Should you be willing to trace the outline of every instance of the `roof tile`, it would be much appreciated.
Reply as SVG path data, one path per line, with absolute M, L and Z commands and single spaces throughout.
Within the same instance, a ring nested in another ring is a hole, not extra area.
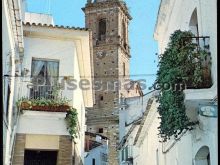
M 88 29 L 86 28 L 74 27 L 59 25 L 45 24 L 37 23 L 39 24 L 27 22 L 23 22 L 23 25 L 30 26 L 35 26 L 48 27 L 59 28 L 68 29 L 79 30 L 84 31 L 88 31 Z

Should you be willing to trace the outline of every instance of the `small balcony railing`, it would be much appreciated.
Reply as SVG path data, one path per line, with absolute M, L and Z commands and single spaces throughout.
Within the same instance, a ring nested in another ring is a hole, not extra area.
M 195 87 L 193 86 L 191 81 L 187 82 L 187 89 L 192 89 L 199 88 L 199 89 L 203 88 L 207 88 L 211 87 L 212 83 L 211 72 L 211 55 L 209 42 L 210 38 L 209 36 L 196 36 L 194 37 L 189 37 L 191 38 L 193 43 L 196 44 L 196 50 L 195 50 L 199 55 L 199 52 L 203 51 L 207 53 L 208 55 L 203 59 L 202 59 L 201 63 L 202 79 L 202 83 L 197 87 Z M 199 60 L 195 58 L 196 59 L 191 59 L 195 62 L 197 62 Z M 198 58 L 200 58 L 199 56 Z
M 30 99 L 42 99 L 40 98 L 49 99 L 55 99 L 54 94 L 55 93 L 53 93 L 56 88 L 55 86 L 46 85 L 40 86 L 42 85 L 34 85 L 36 86 L 32 86 L 30 89 Z
M 29 88 L 29 96 L 23 98 L 18 101 L 18 105 L 19 105 L 21 110 L 29 110 L 42 111 L 61 112 L 65 112 L 70 109 L 69 102 L 69 101 L 67 98 L 59 96 L 59 91 L 57 86 L 41 85 L 34 85 L 30 87 Z

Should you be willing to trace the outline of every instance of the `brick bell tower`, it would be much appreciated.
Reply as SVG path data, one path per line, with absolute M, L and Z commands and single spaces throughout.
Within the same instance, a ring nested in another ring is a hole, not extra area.
M 117 147 L 119 137 L 118 136 L 118 129 L 119 121 L 116 110 L 118 105 L 117 104 L 118 100 L 121 95 L 125 96 L 127 91 L 120 87 L 124 83 L 126 79 L 129 79 L 129 66 L 130 56 L 128 36 L 128 26 L 129 22 L 132 18 L 128 12 L 128 9 L 124 1 L 119 0 L 88 0 L 86 6 L 82 9 L 85 14 L 85 26 L 92 31 L 93 59 L 94 75 L 95 97 L 95 101 L 94 108 L 87 111 L 87 131 L 101 134 L 109 138 L 109 148 L 108 161 L 110 165 L 118 165 L 118 155 L 116 147 Z

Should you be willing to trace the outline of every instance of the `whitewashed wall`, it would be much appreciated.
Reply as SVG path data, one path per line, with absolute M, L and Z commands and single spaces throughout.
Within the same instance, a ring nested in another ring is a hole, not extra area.
M 84 91 L 79 88 L 79 84 L 82 76 L 84 76 L 86 71 L 86 75 L 91 75 L 90 56 L 89 51 L 89 44 L 87 43 L 89 40 L 89 32 L 85 32 L 79 33 L 75 31 L 74 34 L 62 31 L 55 28 L 44 29 L 44 27 L 43 28 L 33 26 L 33 30 L 32 27 L 25 27 L 25 31 L 24 44 L 25 44 L 24 61 L 23 67 L 29 71 L 26 76 L 23 80 L 22 87 L 22 96 L 29 96 L 29 90 L 27 86 L 30 82 L 31 68 L 32 58 L 35 58 L 45 60 L 50 60 L 50 59 L 59 61 L 59 81 L 61 82 L 64 76 L 77 80 L 73 83 L 78 87 L 75 89 L 69 89 L 73 87 L 64 82 L 64 89 L 61 90 L 62 96 L 67 98 L 71 101 L 69 103 L 72 107 L 77 109 L 78 115 L 78 129 L 79 131 L 78 138 L 75 138 L 76 146 L 75 144 L 77 154 L 81 156 L 83 162 L 84 149 L 85 115 L 85 104 L 92 101 L 91 95 L 85 95 L 89 100 L 85 100 L 86 97 L 83 97 L 83 93 Z M 19 132 L 27 133 L 31 130 L 36 133 L 41 134 L 53 134 L 60 135 L 67 134 L 66 127 L 63 115 L 67 113 L 60 113 L 57 117 L 57 114 L 52 112 L 51 113 L 43 112 L 43 114 L 32 112 L 27 113 L 22 115 L 20 119 L 19 126 Z M 24 126 L 32 119 L 34 115 L 39 116 L 33 120 L 33 124 L 28 127 Z M 38 128 L 35 124 L 41 122 L 46 126 L 41 125 L 42 127 Z M 45 121 L 49 114 L 51 115 L 51 120 Z M 85 61 L 81 61 L 83 57 L 88 57 Z M 89 81 L 92 77 L 87 77 Z M 34 30 L 30 34 L 29 31 Z M 62 35 L 65 33 L 66 36 Z M 54 33 L 54 31 L 58 31 Z M 86 65 L 86 67 L 82 66 Z
M 85 165 L 91 165 L 93 161 L 94 158 L 95 160 L 95 164 L 100 165 L 106 165 L 108 164 L 104 164 L 104 163 L 101 158 L 101 155 L 102 153 L 107 154 L 107 149 L 108 149 L 107 145 L 103 145 L 99 146 L 91 150 L 85 154 Z
M 15 0 L 14 2 L 16 5 L 13 6 L 10 2 L 6 0 L 2 1 L 2 63 L 3 69 L 2 73 L 3 75 L 7 75 L 9 76 L 4 76 L 2 80 L 3 84 L 3 113 L 2 111 L 3 117 L 3 160 L 5 165 L 8 165 L 10 162 L 12 147 L 13 140 L 14 136 L 14 124 L 16 119 L 13 116 L 16 111 L 15 102 L 17 98 L 16 91 L 16 86 L 18 81 L 15 77 L 16 66 L 15 61 L 19 55 L 18 52 L 18 47 L 15 34 L 14 31 L 15 26 L 12 26 L 14 19 L 15 21 L 14 15 L 12 15 L 12 11 L 15 7 L 20 10 L 17 10 L 20 12 L 21 8 L 18 7 L 20 6 L 16 6 L 17 4 L 21 4 L 19 0 Z M 8 91 L 8 86 L 10 86 L 10 94 Z M 7 97 L 7 93 L 9 93 L 9 97 Z M 20 17 L 19 13 L 17 16 Z M 20 32 L 18 29 L 18 33 Z M 7 117 L 6 115 L 7 112 Z
M 47 14 L 35 13 L 25 12 L 25 17 L 24 22 L 37 23 L 35 24 L 42 23 L 40 24 L 54 25 L 54 21 L 52 15 Z
M 161 0 L 161 9 L 160 14 L 158 18 L 158 21 L 155 28 L 154 37 L 158 42 L 158 53 L 161 54 L 163 53 L 169 41 L 169 37 L 174 31 L 179 29 L 182 30 L 189 30 L 189 24 L 191 16 L 195 8 L 197 9 L 199 36 L 210 36 L 210 48 L 212 59 L 212 69 L 213 87 L 213 91 L 216 91 L 217 75 L 217 0 L 186 0 L 182 1 L 174 0 Z
M 192 14 L 195 8 L 197 9 L 199 36 L 210 36 L 210 48 L 212 59 L 212 72 L 213 86 L 208 89 L 197 89 L 185 90 L 185 98 L 186 102 L 191 102 L 191 106 L 187 106 L 189 111 L 193 109 L 192 104 L 198 104 L 198 102 L 203 102 L 203 100 L 213 99 L 217 94 L 217 86 L 216 88 L 217 80 L 217 21 L 217 0 L 186 0 L 182 1 L 174 0 L 162 0 L 161 2 L 160 11 L 158 16 L 158 20 L 155 29 L 154 37 L 158 42 L 159 50 L 159 54 L 163 53 L 166 47 L 169 40 L 170 35 L 176 30 L 189 30 L 189 22 Z M 172 140 L 164 144 L 163 143 L 163 148 L 159 147 L 160 159 L 160 165 L 182 165 L 189 164 L 197 165 L 195 162 L 195 156 L 199 149 L 203 146 L 209 146 L 211 165 L 217 165 L 217 123 L 217 119 L 198 116 L 197 117 L 201 124 L 194 130 L 185 134 L 180 140 L 175 142 Z M 151 163 L 155 163 L 156 159 L 155 152 L 148 152 L 150 158 L 147 162 Z M 151 144 L 159 140 L 154 137 L 149 136 L 145 139 L 152 140 Z M 154 124 L 155 125 L 159 126 L 159 121 L 155 119 Z M 148 129 L 149 135 L 154 135 L 151 129 Z M 152 148 L 162 145 L 162 144 L 158 143 L 157 145 Z M 148 149 L 153 147 L 147 147 Z M 161 152 L 164 151 L 165 153 Z
M 65 120 L 66 113 L 60 112 L 49 112 L 29 111 L 23 111 L 22 115 L 20 117 L 18 126 L 17 133 L 26 134 L 53 135 L 69 135 L 68 130 L 67 132 Z

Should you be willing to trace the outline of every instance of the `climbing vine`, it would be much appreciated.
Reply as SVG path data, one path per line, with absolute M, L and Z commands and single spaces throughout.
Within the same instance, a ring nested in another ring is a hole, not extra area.
M 159 84 L 161 88 L 160 89 L 161 91 L 157 101 L 159 102 L 158 112 L 161 120 L 159 128 L 159 134 L 163 140 L 163 141 L 167 141 L 171 137 L 178 138 L 181 133 L 185 130 L 189 130 L 193 129 L 193 126 L 199 122 L 191 122 L 186 114 L 184 102 L 184 95 L 183 91 L 185 87 L 189 86 L 195 88 L 199 88 L 203 85 L 203 81 L 206 79 L 203 74 L 203 65 L 204 61 L 209 55 L 209 54 L 198 46 L 198 44 L 194 43 L 192 37 L 195 37 L 191 32 L 187 31 L 183 31 L 177 30 L 171 35 L 170 40 L 166 49 L 164 53 L 161 57 L 159 63 L 159 69 L 157 73 L 157 78 L 155 84 Z M 205 84 L 209 86 L 211 84 Z M 164 86 L 166 83 L 166 87 Z
M 68 110 L 65 118 L 66 120 L 67 125 L 67 129 L 72 138 L 77 138 L 77 120 L 78 122 L 77 116 L 78 114 L 76 109 L 74 108 L 72 108 Z

